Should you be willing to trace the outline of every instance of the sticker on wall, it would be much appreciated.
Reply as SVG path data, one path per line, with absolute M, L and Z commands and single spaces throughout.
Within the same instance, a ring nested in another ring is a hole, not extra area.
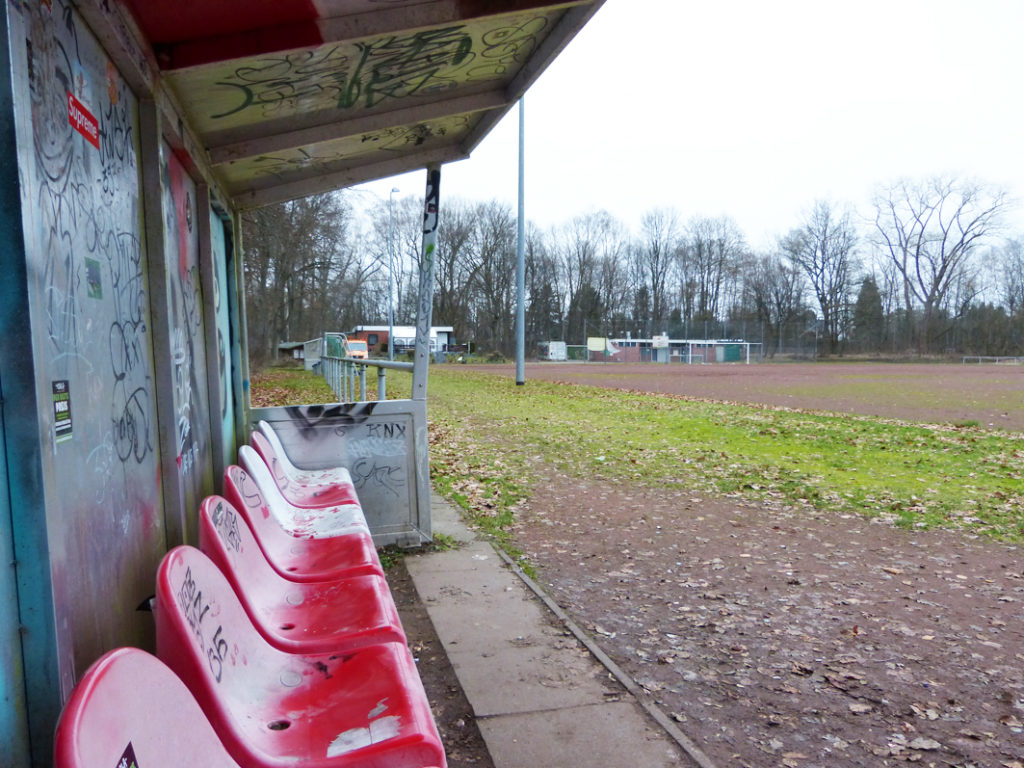
M 138 764 L 135 755 L 132 743 L 130 741 L 115 768 L 138 768 Z
M 72 439 L 72 422 L 69 383 L 67 380 L 57 380 L 52 382 L 54 421 L 56 442 L 62 442 Z
M 67 96 L 69 124 L 92 144 L 96 149 L 100 148 L 98 121 L 88 109 L 74 94 L 68 91 Z
M 98 260 L 87 257 L 85 259 L 87 291 L 88 298 L 98 299 L 102 299 L 103 295 L 102 291 L 101 272 L 101 266 Z

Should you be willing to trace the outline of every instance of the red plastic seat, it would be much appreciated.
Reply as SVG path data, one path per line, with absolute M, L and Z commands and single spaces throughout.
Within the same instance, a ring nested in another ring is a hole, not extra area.
M 242 765 L 317 768 L 367 767 L 410 768 L 445 765 L 444 753 L 414 661 L 403 643 L 384 643 L 348 653 L 289 654 L 269 645 L 253 626 L 223 574 L 200 550 L 182 545 L 167 553 L 157 573 L 155 612 L 158 656 L 179 675 L 198 701 L 230 754 Z
M 384 577 L 378 574 L 354 575 L 332 581 L 297 583 L 283 578 L 269 564 L 246 523 L 240 520 L 236 509 L 220 496 L 209 496 L 201 503 L 199 515 L 199 547 L 219 568 L 228 580 L 253 623 L 268 642 L 280 649 L 291 652 L 326 652 L 352 649 L 383 642 L 406 642 L 394 601 Z
M 225 472 L 224 490 L 226 498 L 247 522 L 268 561 L 275 570 L 287 580 L 299 582 L 327 581 L 359 573 L 383 573 L 372 539 L 365 531 L 325 538 L 297 537 L 285 531 L 271 514 L 260 490 L 244 470 L 233 464 Z
M 55 735 L 55 765 L 59 768 L 112 768 L 135 765 L 147 768 L 179 768 L 183 766 L 202 766 L 206 768 L 238 768 L 238 764 L 231 758 L 192 694 L 175 674 L 157 658 L 137 648 L 120 648 L 108 652 L 93 664 L 77 684 L 60 717 Z
M 325 507 L 299 507 L 289 502 L 282 494 L 267 465 L 251 446 L 242 445 L 238 452 L 240 463 L 261 491 L 268 507 L 273 515 L 285 529 L 295 534 L 315 536 L 330 536 L 363 530 L 369 532 L 361 507 L 357 502 Z
M 299 507 L 319 507 L 355 503 L 359 503 L 357 493 L 348 471 L 342 467 L 320 470 L 302 470 L 294 466 L 285 454 L 276 434 L 267 422 L 260 421 L 259 430 L 252 433 L 250 440 L 252 446 L 269 468 L 283 496 L 292 504 Z

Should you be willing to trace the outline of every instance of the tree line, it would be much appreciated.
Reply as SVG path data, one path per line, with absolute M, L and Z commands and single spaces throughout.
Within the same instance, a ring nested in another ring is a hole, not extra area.
M 954 177 L 898 181 L 878 190 L 867 215 L 841 203 L 818 199 L 769 249 L 751 249 L 738 225 L 728 216 L 687 218 L 672 208 L 651 209 L 633 233 L 606 211 L 588 213 L 545 231 L 529 223 L 525 238 L 527 356 L 548 339 L 583 345 L 588 336 L 647 338 L 664 332 L 673 338 L 737 338 L 762 343 L 765 355 L 921 354 L 1024 355 L 1024 235 L 1008 236 L 1002 224 L 1014 201 L 995 187 Z M 386 325 L 390 304 L 397 324 L 414 324 L 421 243 L 422 202 L 412 197 L 379 202 L 360 212 L 351 192 L 341 191 L 247 212 L 243 224 L 250 351 L 257 361 L 271 358 L 279 341 L 299 341 L 360 325 Z M 515 351 L 516 221 L 512 208 L 500 202 L 443 199 L 435 264 L 434 325 L 452 325 L 458 342 L 470 342 L 475 350 L 511 356 Z

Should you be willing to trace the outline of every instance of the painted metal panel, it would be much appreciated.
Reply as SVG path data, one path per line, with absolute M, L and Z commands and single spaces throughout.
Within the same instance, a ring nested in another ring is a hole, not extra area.
M 321 172 L 344 169 L 355 161 L 375 155 L 378 162 L 393 156 L 399 157 L 413 150 L 424 151 L 443 147 L 451 142 L 451 136 L 465 134 L 479 118 L 470 113 L 439 118 L 414 124 L 364 132 L 336 140 L 263 154 L 224 165 L 221 169 L 221 177 L 231 189 L 243 188 L 255 179 L 280 178 L 315 166 Z
M 0 410 L 0 739 L 13 766 L 29 765 L 29 741 L 23 658 L 15 564 L 13 529 L 7 473 L 6 440 L 2 410 Z M 0 385 L 0 402 L 4 390 Z
M 34 761 L 43 763 L 55 719 L 54 705 L 66 698 L 81 672 L 105 651 L 120 644 L 152 645 L 150 617 L 134 610 L 152 591 L 154 573 L 164 545 L 157 464 L 146 259 L 141 238 L 136 99 L 69 2 L 6 4 L 10 17 L 18 168 L 20 172 L 28 349 L 12 378 L 4 371 L 4 386 L 31 392 L 9 408 L 28 411 L 34 423 L 29 437 L 21 425 L 14 436 L 35 445 L 34 457 L 24 445 L 15 459 L 18 476 L 38 474 L 39 487 L 14 491 L 20 505 L 14 521 L 20 604 L 41 637 L 25 641 L 40 658 L 25 655 Z
M 426 445 L 427 432 L 425 403 L 408 400 L 384 401 L 252 409 L 253 425 L 264 419 L 274 427 L 290 460 L 300 468 L 313 469 L 342 466 L 350 472 L 376 545 L 393 543 L 418 544 L 430 538 L 429 505 L 429 486 L 426 475 L 417 464 L 417 457 L 426 458 L 426 453 L 416 452 Z
M 167 79 L 178 94 L 188 94 L 189 116 L 195 129 L 202 134 L 239 128 L 272 120 L 334 118 L 341 112 L 351 115 L 408 105 L 408 99 L 464 89 L 476 92 L 510 81 L 552 27 L 560 9 L 472 20 L 419 30 L 392 32 L 352 41 L 328 42 L 317 47 L 264 56 L 255 56 L 168 72 Z
M 26 273 L 21 225 L 21 206 L 18 170 L 14 163 L 0 163 L 0 234 L 5 246 L 0 252 L 0 269 L 5 277 L 0 282 L 0 335 L 4 340 L 0 347 L 0 739 L 11 765 L 17 768 L 30 765 L 30 745 L 25 668 L 22 643 L 23 627 L 19 602 L 14 539 L 14 498 L 38 497 L 38 470 L 20 472 L 18 462 L 29 460 L 37 468 L 35 458 L 38 448 L 30 442 L 37 431 L 30 412 L 16 410 L 14 427 L 8 431 L 4 414 L 25 393 L 29 398 L 34 388 L 29 377 L 22 375 L 7 381 L 7 377 L 31 360 L 27 319 Z M 12 79 L 4 76 L 0 81 L 0 157 L 17 156 Z M 38 612 L 24 629 L 41 630 L 42 647 L 33 650 L 28 662 L 45 669 L 47 662 L 45 652 L 52 649 L 52 623 L 43 612 Z M 9 72 L 12 53 L 9 33 L 9 7 L 5 4 L 0 10 L 0 71 Z M 42 575 L 40 591 L 48 590 L 48 579 L 41 568 L 34 573 L 25 568 L 25 576 Z M 35 516 L 38 507 L 20 511 L 18 520 Z M 8 462 L 16 473 L 13 483 L 8 482 Z M 10 439 L 16 447 L 10 453 L 5 449 Z M 53 707 L 56 695 L 43 696 Z M 45 538 L 37 537 L 34 542 L 45 547 Z
M 225 228 L 226 224 L 215 211 L 210 210 L 211 255 L 214 274 L 214 305 L 216 332 L 216 352 L 220 407 L 219 420 L 222 437 L 224 467 L 234 463 L 236 454 L 234 397 L 232 391 L 233 383 L 229 286 L 230 265 Z
M 162 177 L 167 304 L 171 352 L 177 480 L 182 484 L 184 509 L 188 532 L 195 532 L 199 504 L 204 497 L 214 492 L 211 438 L 212 422 L 208 388 L 205 323 L 199 264 L 199 236 L 196 186 L 168 144 L 161 144 L 161 173 Z
M 75 0 L 142 94 L 152 90 L 170 141 L 200 162 L 189 170 L 205 174 L 207 183 L 230 196 L 222 199 L 237 210 L 287 200 L 466 157 L 603 4 L 603 0 L 224 0 L 213 3 L 177 3 L 166 0 Z M 129 29 L 146 38 L 135 41 Z M 206 159 L 212 166 L 199 171 Z

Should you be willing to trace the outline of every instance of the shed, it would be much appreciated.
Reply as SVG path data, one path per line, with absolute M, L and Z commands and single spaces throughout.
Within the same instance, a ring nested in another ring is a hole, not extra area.
M 204 496 L 219 490 L 223 471 L 251 430 L 240 219 L 243 210 L 422 168 L 430 223 L 437 226 L 441 164 L 466 157 L 595 12 L 603 1 L 503 0 L 222 0 L 207 3 L 166 0 L 15 0 L 3 4 L 0 97 L 0 230 L 4 239 L 0 288 L 0 380 L 3 386 L 0 461 L 0 734 L 5 765 L 15 768 L 50 764 L 56 717 L 81 674 L 106 651 L 123 644 L 152 649 L 151 618 L 134 610 L 151 596 L 157 563 L 174 545 L 197 542 L 197 507 Z M 416 535 L 429 533 L 429 510 L 421 510 L 428 476 L 420 465 L 408 467 Z M 389 416 L 422 428 L 425 459 L 425 402 L 395 401 Z M 408 535 L 396 521 L 366 507 L 384 536 Z M 297 415 L 311 423 L 329 416 L 313 408 Z M 344 417 L 370 419 L 357 405 Z M 419 319 L 429 324 L 429 300 Z

